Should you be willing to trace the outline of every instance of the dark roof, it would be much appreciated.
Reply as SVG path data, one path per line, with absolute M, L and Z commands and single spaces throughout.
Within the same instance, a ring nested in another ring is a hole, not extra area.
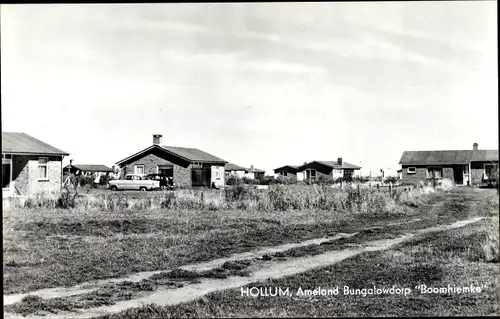
M 247 169 L 241 166 L 232 163 L 229 163 L 225 164 L 225 170 L 228 171 L 247 171 Z
M 362 169 L 359 166 L 343 161 L 342 165 L 338 165 L 337 161 L 313 161 L 303 165 L 298 168 L 299 170 L 303 167 L 311 163 L 315 162 L 334 169 L 352 169 L 356 170 L 357 169 Z
M 213 162 L 221 162 L 228 163 L 224 160 L 208 153 L 195 148 L 176 147 L 172 146 L 160 146 L 170 152 L 178 155 L 192 161 Z
M 72 165 L 71 166 L 77 169 L 82 171 L 93 172 L 112 172 L 114 171 L 110 168 L 104 165 L 94 164 L 75 164 L 77 165 Z M 69 165 L 65 167 L 63 168 L 65 169 L 69 168 L 69 166 L 71 165 Z
M 35 138 L 25 133 L 2 132 L 2 153 L 34 154 L 53 155 L 70 155 L 68 153 L 50 145 Z
M 274 171 L 279 170 L 281 170 L 287 168 L 292 168 L 293 170 L 297 170 L 299 166 L 297 165 L 287 165 L 274 169 Z
M 257 168 L 253 168 L 253 169 L 250 168 L 246 169 L 250 172 L 259 173 L 265 173 L 265 171 Z
M 153 145 L 132 155 L 124 159 L 117 162 L 119 165 L 128 160 L 145 152 L 155 148 L 168 152 L 181 158 L 187 161 L 195 161 L 213 163 L 227 163 L 227 161 L 205 152 L 195 148 L 187 148 L 183 147 L 167 146 Z
M 447 150 L 445 151 L 404 151 L 399 162 L 402 165 L 432 165 L 455 164 L 467 164 L 473 161 L 498 161 L 499 159 L 498 150 Z

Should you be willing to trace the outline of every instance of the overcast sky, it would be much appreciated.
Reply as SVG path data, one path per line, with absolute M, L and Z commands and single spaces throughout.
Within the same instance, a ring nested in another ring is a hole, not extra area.
M 314 160 L 335 160 L 341 156 L 345 161 L 365 167 L 363 173 L 378 172 L 382 168 L 396 170 L 403 150 L 471 149 L 475 141 L 482 148 L 498 149 L 497 1 L 448 2 L 272 3 L 209 4 L 33 5 L 1 5 L 1 66 L 2 130 L 29 134 L 70 153 L 75 163 L 110 165 L 151 145 L 153 132 L 163 134 L 163 145 L 195 147 L 242 166 L 255 166 L 268 171 L 280 166 Z

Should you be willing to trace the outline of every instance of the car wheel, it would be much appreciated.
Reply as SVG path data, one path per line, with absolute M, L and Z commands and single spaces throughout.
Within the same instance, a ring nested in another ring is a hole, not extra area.
M 117 186 L 114 185 L 109 188 L 113 191 L 117 191 L 118 190 Z
M 147 188 L 145 187 L 140 187 L 140 191 L 147 191 Z

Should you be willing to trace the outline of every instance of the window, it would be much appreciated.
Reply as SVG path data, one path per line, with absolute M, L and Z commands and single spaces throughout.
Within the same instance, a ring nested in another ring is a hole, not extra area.
M 2 159 L 11 159 L 12 155 L 10 154 L 2 154 Z
M 229 171 L 225 171 L 225 177 L 229 177 L 231 175 Z
M 442 168 L 440 167 L 428 167 L 427 170 L 427 178 L 442 178 Z
M 38 179 L 41 180 L 46 180 L 48 179 L 47 168 L 48 158 L 44 157 L 40 157 L 38 161 Z
M 316 178 L 316 170 L 314 169 L 310 169 L 306 170 L 306 179 L 307 179 L 311 180 Z
M 220 179 L 220 174 L 218 170 L 216 170 L 215 175 L 216 179 Z
M 134 173 L 140 175 L 144 174 L 144 165 L 134 165 Z
M 497 164 L 484 164 L 484 178 L 485 180 L 492 179 L 496 179 L 498 174 L 499 165 Z
M 200 162 L 193 162 L 192 165 L 192 167 L 202 167 L 202 163 Z
M 4 189 L 8 189 L 10 188 L 10 184 L 12 180 L 12 163 L 11 159 L 2 159 L 2 188 Z
M 416 172 L 416 167 L 408 167 L 407 169 L 407 173 L 410 174 L 415 174 Z
M 287 176 L 287 172 L 285 171 L 281 171 L 280 174 L 282 176 Z

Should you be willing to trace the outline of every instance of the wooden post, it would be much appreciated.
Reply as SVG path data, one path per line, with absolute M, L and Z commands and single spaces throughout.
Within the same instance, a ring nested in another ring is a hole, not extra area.
M 204 200 L 204 194 L 202 190 L 201 195 L 201 201 L 203 204 Z
M 392 198 L 393 197 L 392 190 L 392 183 L 389 183 L 389 189 L 390 197 Z
M 381 191 L 380 190 L 379 187 L 380 189 L 380 185 L 378 184 L 377 184 L 377 192 Z

